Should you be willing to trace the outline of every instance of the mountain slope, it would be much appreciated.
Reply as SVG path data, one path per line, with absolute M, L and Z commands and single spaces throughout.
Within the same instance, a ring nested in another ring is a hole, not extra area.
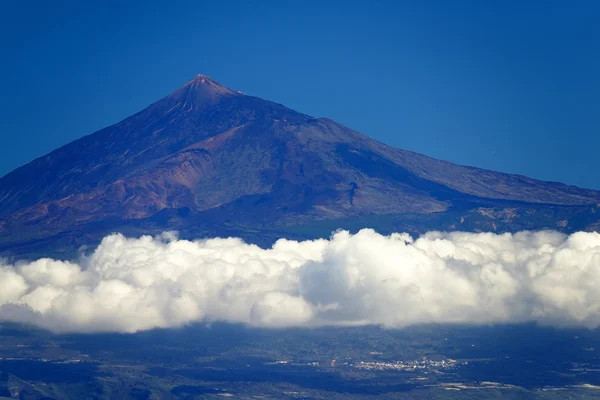
M 136 226 L 135 233 L 166 229 L 189 230 L 189 224 L 206 227 L 205 232 L 218 234 L 225 221 L 233 227 L 229 233 L 244 235 L 236 226 L 257 229 L 274 226 L 292 227 L 324 220 L 335 221 L 348 218 L 358 220 L 377 215 L 402 215 L 406 221 L 424 215 L 429 222 L 414 225 L 414 232 L 430 228 L 448 229 L 474 212 L 488 219 L 467 229 L 499 229 L 494 212 L 513 208 L 515 216 L 527 209 L 534 227 L 539 218 L 536 210 L 550 210 L 556 217 L 540 224 L 539 228 L 573 229 L 574 225 L 557 218 L 575 213 L 580 229 L 593 228 L 597 220 L 595 211 L 600 200 L 600 192 L 565 185 L 456 165 L 385 145 L 328 119 L 310 117 L 278 104 L 230 90 L 204 75 L 198 75 L 181 88 L 129 118 L 64 146 L 0 178 L 0 250 L 18 249 L 54 237 L 78 237 L 87 232 L 104 232 Z M 526 219 L 522 222 L 505 229 L 512 230 L 531 225 Z

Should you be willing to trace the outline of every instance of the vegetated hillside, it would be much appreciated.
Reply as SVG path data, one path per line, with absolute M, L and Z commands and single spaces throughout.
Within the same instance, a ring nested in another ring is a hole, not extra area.
M 548 228 L 563 230 L 596 229 L 600 220 L 597 212 L 600 192 L 512 175 L 456 165 L 411 152 L 390 147 L 328 119 L 310 117 L 275 103 L 231 90 L 203 75 L 199 75 L 178 90 L 125 120 L 68 144 L 0 178 L 0 253 L 22 255 L 72 251 L 83 244 L 93 244 L 100 236 L 116 230 L 131 234 L 154 233 L 167 229 L 181 231 L 184 236 L 234 235 L 265 244 L 280 235 L 301 238 L 325 235 L 337 227 L 359 228 L 367 225 L 383 231 L 402 230 L 417 233 L 431 229 L 445 229 L 507 231 Z

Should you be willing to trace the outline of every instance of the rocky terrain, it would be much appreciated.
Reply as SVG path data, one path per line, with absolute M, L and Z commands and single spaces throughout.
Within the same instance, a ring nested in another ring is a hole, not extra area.
M 81 245 L 94 245 L 102 235 L 115 231 L 136 235 L 177 229 L 185 237 L 233 235 L 264 245 L 281 236 L 303 238 L 328 235 L 332 229 L 370 227 L 383 231 L 403 230 L 415 234 L 428 230 L 515 231 L 524 229 L 595 230 L 600 225 L 600 192 L 566 185 L 457 165 L 386 145 L 328 119 L 311 117 L 275 103 L 232 90 L 203 75 L 198 75 L 176 91 L 125 120 L 68 144 L 0 178 L 0 256 L 72 255 Z

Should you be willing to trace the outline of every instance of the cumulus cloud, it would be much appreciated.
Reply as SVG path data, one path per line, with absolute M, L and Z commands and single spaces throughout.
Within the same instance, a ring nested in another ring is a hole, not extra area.
M 281 239 L 270 249 L 263 249 L 234 238 L 185 241 L 168 232 L 156 237 L 127 238 L 119 234 L 108 235 L 91 254 L 75 262 L 46 259 L 9 265 L 0 261 L 0 321 L 22 322 L 61 332 L 92 332 L 105 331 L 132 332 L 160 327 L 174 327 L 198 321 L 227 321 L 263 327 L 290 327 L 377 324 L 393 328 L 422 323 L 467 323 L 476 324 L 535 321 L 546 324 L 600 326 L 600 234 L 581 232 L 568 236 L 548 231 L 498 235 L 490 233 L 430 232 L 415 240 L 407 234 L 381 235 L 372 230 L 365 229 L 354 235 L 344 231 L 337 232 L 329 239 L 299 242 Z

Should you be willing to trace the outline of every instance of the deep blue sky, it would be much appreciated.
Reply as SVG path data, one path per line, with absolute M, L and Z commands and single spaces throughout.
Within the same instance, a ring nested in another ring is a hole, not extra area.
M 128 1 L 29 1 L 7 0 L 0 2 L 0 175 L 79 137 L 123 119 L 179 87 L 200 72 L 236 90 L 269 99 L 314 116 L 328 117 L 392 145 L 459 163 L 600 189 L 599 158 L 600 132 L 600 1 L 340 1 L 192 1 L 188 2 Z

